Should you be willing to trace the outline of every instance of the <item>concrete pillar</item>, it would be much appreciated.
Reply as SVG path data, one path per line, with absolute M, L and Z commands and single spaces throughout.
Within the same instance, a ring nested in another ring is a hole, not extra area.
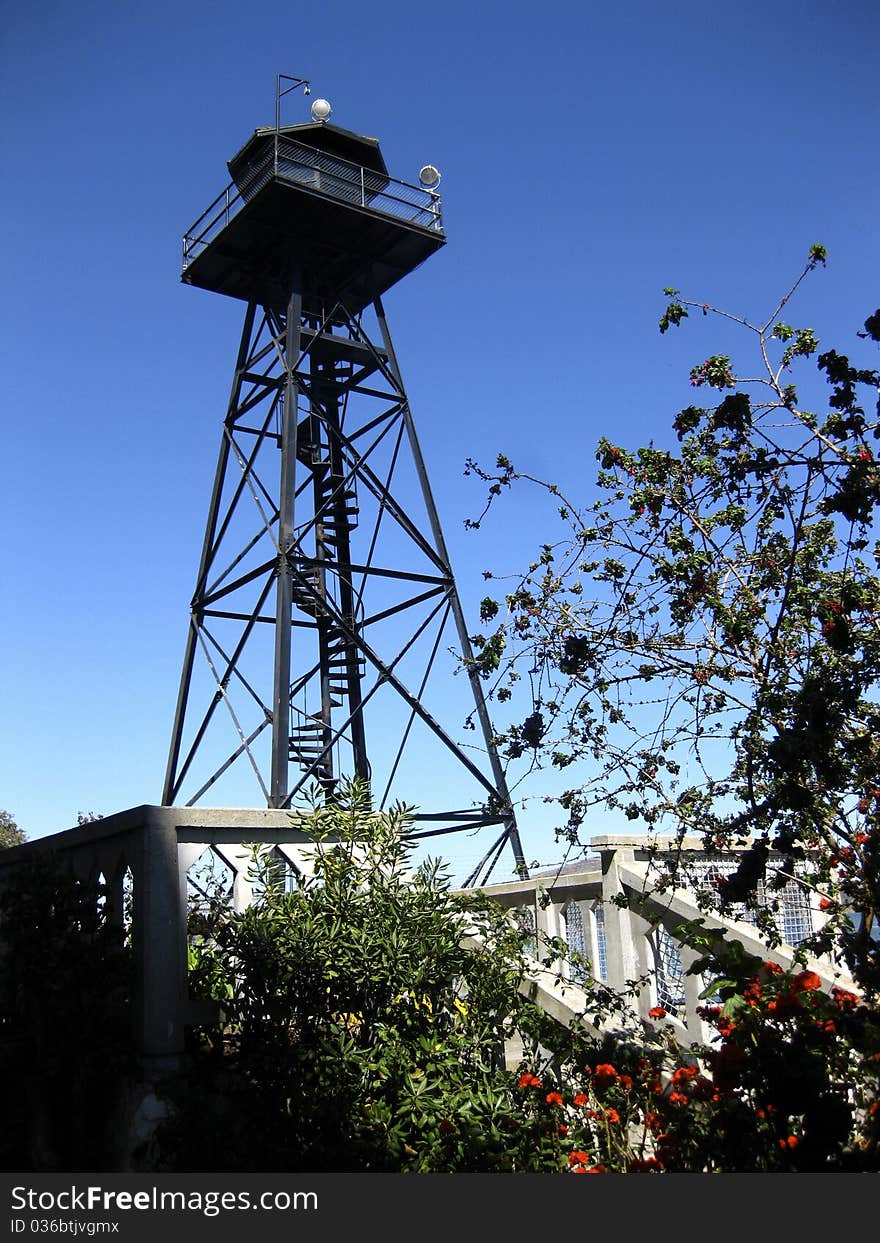
M 627 863 L 632 864 L 634 857 L 633 850 L 616 847 L 602 850 L 600 854 L 602 875 L 602 898 L 605 917 L 607 980 L 609 986 L 621 993 L 626 990 L 628 980 L 634 979 L 639 973 L 631 911 L 614 903 L 613 899 L 623 894 L 623 888 L 619 873 L 620 866 Z
M 177 833 L 171 817 L 161 814 L 148 816 L 140 832 L 133 869 L 133 943 L 135 963 L 134 1037 L 136 1047 L 142 1055 L 162 1058 L 173 1057 L 183 1052 L 187 970 L 185 906 L 182 902 L 177 853 Z
M 126 867 L 124 856 L 109 873 L 105 872 L 107 891 L 105 901 L 105 907 L 108 924 L 122 933 L 124 929 L 124 883 Z
M 702 955 L 687 945 L 678 944 L 684 973 L 682 982 L 685 1000 L 684 1013 L 680 1016 L 688 1031 L 688 1035 L 691 1040 L 705 1042 L 709 1032 L 704 1026 L 703 1021 L 697 1013 L 697 1008 L 707 1004 L 699 999 L 705 985 L 702 975 L 687 975 L 688 970 Z
M 633 967 L 631 978 L 649 977 L 650 983 L 640 991 L 636 1008 L 644 1018 L 654 1003 L 656 988 L 656 960 L 649 936 L 652 930 L 652 923 L 637 909 L 631 909 L 626 912 L 631 947 Z
M 226 854 L 234 871 L 233 886 L 233 906 L 235 913 L 239 914 L 246 910 L 253 902 L 253 886 L 251 877 L 254 860 L 251 850 L 239 846 Z
M 551 900 L 547 902 L 547 892 L 536 885 L 535 896 L 535 907 L 537 956 L 542 962 L 549 954 L 546 938 L 563 937 L 564 929 L 560 906 Z M 549 969 L 559 971 L 563 966 L 563 959 L 557 958 L 551 962 Z

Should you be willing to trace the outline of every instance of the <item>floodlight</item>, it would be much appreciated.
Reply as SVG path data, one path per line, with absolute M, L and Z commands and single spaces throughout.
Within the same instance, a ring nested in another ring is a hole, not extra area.
M 419 180 L 422 186 L 428 189 L 433 189 L 440 183 L 441 175 L 438 169 L 432 165 L 424 165 L 419 172 Z
M 315 100 L 311 106 L 311 113 L 314 120 L 320 122 L 326 121 L 332 111 L 330 103 L 324 99 L 320 98 Z

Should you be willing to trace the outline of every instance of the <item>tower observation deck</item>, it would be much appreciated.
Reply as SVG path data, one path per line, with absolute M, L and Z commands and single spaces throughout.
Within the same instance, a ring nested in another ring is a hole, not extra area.
M 232 180 L 183 237 L 183 281 L 243 300 L 286 307 L 292 272 L 299 271 L 306 311 L 331 299 L 343 301 L 349 313 L 356 314 L 444 245 L 440 198 L 435 192 L 390 177 L 377 141 L 320 121 L 274 129 L 259 129 L 228 163 Z

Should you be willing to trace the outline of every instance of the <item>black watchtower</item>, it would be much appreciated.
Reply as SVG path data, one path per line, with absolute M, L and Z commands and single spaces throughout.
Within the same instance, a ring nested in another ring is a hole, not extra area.
M 320 120 L 281 126 L 276 108 L 276 127 L 259 129 L 228 163 L 232 181 L 184 236 L 182 280 L 246 303 L 192 608 L 162 803 L 194 805 L 246 766 L 268 807 L 285 808 L 305 784 L 318 781 L 330 795 L 342 774 L 368 779 L 377 808 L 396 796 L 417 802 L 427 789 L 432 806 L 418 811 L 417 836 L 497 826 L 501 831 L 469 880 L 489 872 L 509 840 L 519 867 L 526 865 L 478 674 L 431 680 L 438 658 L 455 638 L 467 665 L 473 653 L 382 303 L 382 294 L 446 243 L 436 189 L 391 178 L 377 141 Z M 477 745 L 463 747 L 444 722 L 450 711 L 449 689 L 467 679 L 467 711 Z M 312 116 L 330 113 L 325 101 L 315 102 Z M 446 806 L 453 789 L 461 806 Z

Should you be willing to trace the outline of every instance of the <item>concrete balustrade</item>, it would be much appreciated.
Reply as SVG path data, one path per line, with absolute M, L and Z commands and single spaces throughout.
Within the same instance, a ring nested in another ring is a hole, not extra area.
M 127 919 L 134 959 L 133 1040 L 140 1058 L 168 1067 L 184 1052 L 185 1026 L 217 1018 L 217 1007 L 189 998 L 187 983 L 187 874 L 209 848 L 231 872 L 233 908 L 243 910 L 253 898 L 248 876 L 255 842 L 263 853 L 276 851 L 286 864 L 300 872 L 309 870 L 309 842 L 290 812 L 272 809 L 181 808 L 144 805 L 0 853 L 0 885 L 15 883 L 15 866 L 36 852 L 52 851 L 83 880 L 103 876 L 110 920 L 122 928 Z M 539 942 L 556 937 L 584 955 L 591 975 L 621 993 L 642 976 L 650 982 L 639 995 L 638 1014 L 648 1024 L 652 1007 L 662 1005 L 682 1041 L 707 1040 L 711 1034 L 696 1012 L 707 981 L 687 973 L 698 954 L 677 939 L 676 930 L 682 922 L 700 919 L 707 930 L 715 929 L 741 941 L 749 952 L 791 967 L 795 946 L 787 943 L 769 951 L 751 923 L 717 916 L 702 910 L 687 876 L 730 873 L 737 867 L 737 851 L 706 855 L 699 841 L 630 836 L 594 837 L 592 858 L 522 880 L 484 886 L 481 891 L 508 909 L 522 911 Z M 579 965 L 565 957 L 545 968 L 535 959 L 532 980 L 550 1010 L 569 1021 L 583 1006 L 584 994 L 577 986 Z M 853 982 L 830 958 L 809 962 L 828 989 L 835 983 L 853 990 Z M 804 936 L 823 918 L 815 901 L 803 903 L 803 887 L 791 886 Z M 678 881 L 661 886 L 671 860 L 681 863 Z
M 51 852 L 83 881 L 104 877 L 109 918 L 130 935 L 134 964 L 132 1020 L 134 1046 L 143 1061 L 155 1061 L 168 1069 L 184 1051 L 185 1026 L 218 1016 L 216 1008 L 189 998 L 187 983 L 187 874 L 209 848 L 232 872 L 234 909 L 242 910 L 252 899 L 248 875 L 253 856 L 251 843 L 259 843 L 260 851 L 277 851 L 287 864 L 298 871 L 309 871 L 309 844 L 305 835 L 295 829 L 291 812 L 272 809 L 181 808 L 144 805 L 0 852 L 0 885 L 15 884 L 16 867 L 36 853 Z
M 794 938 L 770 950 L 741 910 L 742 919 L 725 918 L 706 910 L 698 901 L 698 890 L 737 869 L 741 849 L 706 853 L 700 839 L 619 835 L 593 838 L 590 858 L 520 880 L 483 886 L 481 891 L 509 910 L 519 910 L 540 935 L 559 937 L 588 960 L 590 975 L 622 993 L 634 980 L 647 979 L 636 1004 L 636 1014 L 647 1026 L 656 1024 L 649 1012 L 659 1004 L 668 1012 L 661 1022 L 671 1025 L 682 1044 L 709 1041 L 713 1033 L 696 1011 L 708 1003 L 699 996 L 712 982 L 688 971 L 702 953 L 682 943 L 677 934 L 682 924 L 700 919 L 703 929 L 740 941 L 748 952 L 786 968 L 793 966 L 796 944 L 823 922 L 817 896 L 793 881 L 781 892 L 780 928 Z M 546 989 L 550 977 L 567 981 L 568 986 L 555 985 L 554 1008 L 572 1020 L 584 1009 L 585 995 L 577 986 L 578 964 L 568 959 L 534 971 Z M 849 974 L 829 957 L 808 960 L 807 966 L 819 975 L 825 990 L 835 985 L 858 992 Z M 782 863 L 771 855 L 770 869 Z M 566 917 L 576 906 L 577 918 Z M 573 937 L 569 925 L 579 928 Z

